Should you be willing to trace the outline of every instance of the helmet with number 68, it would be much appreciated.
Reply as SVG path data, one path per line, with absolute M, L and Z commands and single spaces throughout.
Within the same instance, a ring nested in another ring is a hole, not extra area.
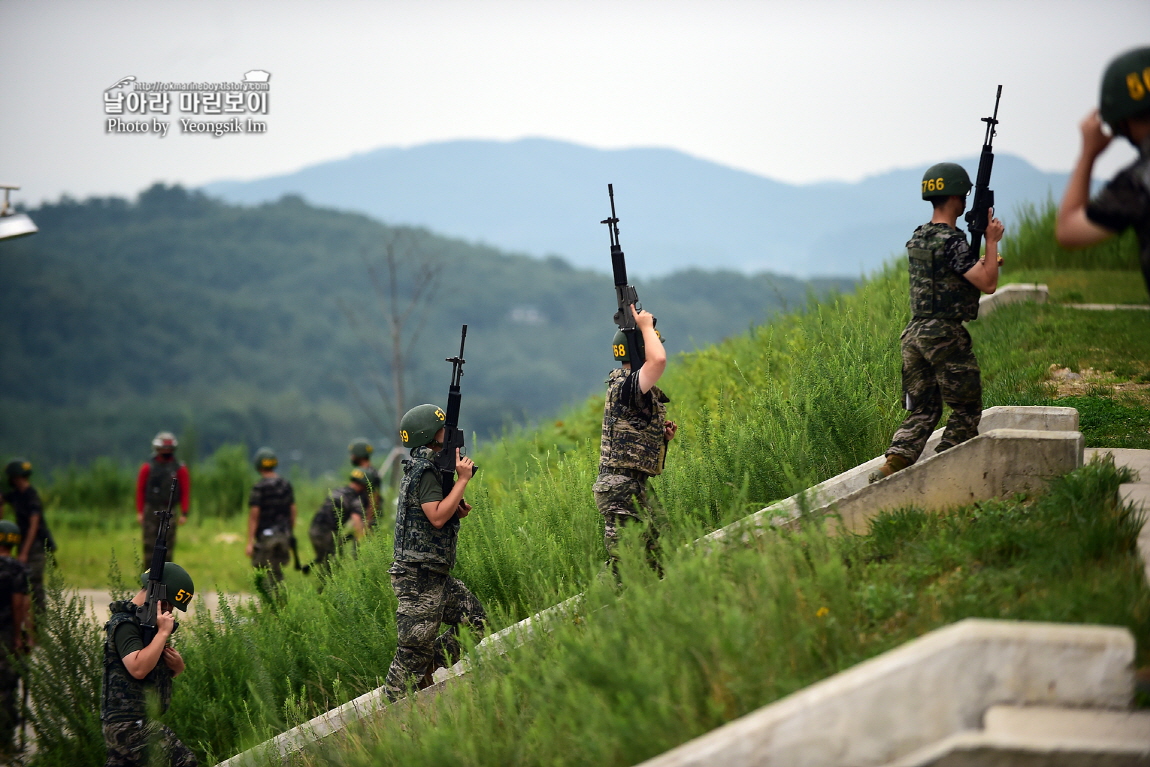
M 1128 51 L 1115 58 L 1108 66 L 1102 78 L 1100 104 L 1100 117 L 1117 132 L 1121 131 L 1121 123 L 1128 118 L 1150 116 L 1150 46 Z

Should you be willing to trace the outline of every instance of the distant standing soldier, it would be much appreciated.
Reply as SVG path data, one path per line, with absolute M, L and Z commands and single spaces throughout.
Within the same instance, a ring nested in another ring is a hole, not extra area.
M 666 368 L 666 353 L 651 314 L 631 307 L 644 344 L 645 361 L 637 371 L 632 371 L 631 360 L 639 357 L 638 351 L 628 348 L 626 336 L 621 330 L 616 332 L 613 341 L 614 357 L 622 365 L 608 376 L 603 419 L 599 473 L 593 488 L 597 508 L 604 518 L 605 526 L 604 541 L 612 568 L 617 561 L 615 551 L 621 526 L 637 522 L 644 526 L 644 537 L 653 562 L 658 540 L 658 529 L 654 507 L 648 497 L 647 480 L 663 472 L 668 442 L 675 437 L 677 425 L 666 418 L 667 397 L 656 385 Z
M 184 661 L 178 652 L 167 643 L 176 627 L 172 607 L 185 611 L 194 594 L 194 586 L 190 575 L 176 563 L 165 563 L 162 580 L 170 600 L 161 602 L 156 619 L 156 634 L 146 646 L 136 608 L 144 604 L 147 592 L 142 588 L 132 600 L 112 602 L 109 606 L 111 615 L 105 626 L 101 713 L 101 719 L 107 751 L 106 767 L 142 767 L 159 764 L 175 767 L 196 767 L 197 760 L 192 751 L 177 739 L 174 733 L 160 722 L 148 719 L 149 697 L 154 695 L 162 713 L 168 709 L 172 695 L 173 679 L 185 670 Z M 163 760 L 155 760 L 158 754 L 148 753 L 155 746 L 162 750 Z M 146 586 L 148 573 L 141 575 L 141 583 Z
M 1092 112 L 1080 125 L 1082 136 L 1082 150 L 1068 183 L 1058 214 L 1056 236 L 1060 245 L 1067 248 L 1080 248 L 1096 244 L 1129 228 L 1134 228 L 1140 247 L 1140 262 L 1146 286 L 1150 292 L 1150 47 L 1143 47 L 1125 53 L 1113 60 L 1103 75 L 1099 110 Z M 1114 135 L 1126 137 L 1139 153 L 1138 160 L 1119 172 L 1091 202 L 1089 198 L 1091 177 L 1095 160 L 1107 148 L 1112 138 L 1101 129 L 1103 121 L 1109 125 Z
M 5 470 L 11 490 L 3 495 L 3 501 L 13 507 L 22 542 L 18 554 L 19 561 L 28 567 L 33 599 L 36 609 L 43 609 L 45 602 L 43 576 L 47 553 L 55 550 L 55 544 L 43 515 L 43 506 L 37 491 L 31 484 L 32 464 L 25 459 L 17 458 L 8 463 Z
M 9 520 L 0 520 L 0 643 L 4 652 L 0 655 L 0 757 L 15 754 L 14 734 L 20 719 L 17 693 L 20 676 L 14 658 L 25 651 L 26 644 L 32 643 L 32 620 L 28 596 L 29 585 L 27 568 L 11 555 L 12 549 L 19 547 L 21 538 L 18 526 Z
M 454 663 L 461 654 L 457 633 L 461 623 L 482 634 L 487 624 L 483 606 L 462 581 L 449 575 L 455 561 L 460 520 L 473 508 L 464 500 L 464 491 L 473 474 L 474 462 L 456 453 L 457 480 L 446 497 L 431 459 L 443 448 L 445 412 L 435 405 L 423 404 L 408 411 L 401 420 L 401 441 L 410 451 L 411 459 L 404 461 L 404 474 L 400 485 L 395 526 L 394 561 L 389 571 L 397 599 L 397 650 L 385 680 L 385 691 L 391 702 L 399 699 L 413 682 L 421 688 L 430 685 L 433 670 Z M 442 623 L 450 627 L 439 635 Z
M 868 478 L 874 483 L 916 462 L 941 417 L 944 402 L 953 409 L 936 452 L 941 452 L 976 436 L 983 408 L 980 369 L 972 347 L 972 339 L 962 323 L 977 318 L 980 294 L 995 292 L 999 273 L 998 244 L 1005 232 L 1001 221 L 988 213 L 985 260 L 970 250 L 966 234 L 955 226 L 966 205 L 966 198 L 973 186 L 966 171 L 955 163 L 940 163 L 930 167 L 923 178 L 922 199 L 932 202 L 932 221 L 917 228 L 906 246 L 908 250 L 912 317 L 901 336 L 903 399 L 909 414 L 894 435 L 883 465 Z
M 374 449 L 371 443 L 365 438 L 359 438 L 352 441 L 348 446 L 351 464 L 362 471 L 367 484 L 360 490 L 359 496 L 368 526 L 374 526 L 376 513 L 379 506 L 380 475 L 372 464 L 371 459 Z
M 289 481 L 275 472 L 279 460 L 270 448 L 262 447 L 255 453 L 254 464 L 261 478 L 253 487 L 249 497 L 250 510 L 246 551 L 254 568 L 269 568 L 274 584 L 283 580 L 283 566 L 291 560 L 291 545 L 297 514 L 293 488 Z
M 177 483 L 177 492 L 181 512 L 178 519 L 178 526 L 187 522 L 190 505 L 190 476 L 185 464 L 175 459 L 175 451 L 178 446 L 177 438 L 170 432 L 159 432 L 152 441 L 153 458 L 141 465 L 137 479 L 136 502 L 137 520 L 142 526 L 144 565 L 150 563 L 159 525 L 159 516 L 154 512 L 166 510 L 173 480 Z M 176 543 L 177 527 L 169 525 L 167 537 L 167 561 L 171 561 Z
M 355 539 L 361 539 L 365 531 L 364 515 L 361 500 L 361 494 L 370 483 L 361 468 L 354 468 L 351 473 L 347 485 L 330 491 L 327 497 L 313 518 L 309 530 L 309 537 L 316 555 L 315 566 L 325 568 L 329 568 L 328 559 L 334 555 L 344 542 L 344 527 L 351 527 L 351 536 Z

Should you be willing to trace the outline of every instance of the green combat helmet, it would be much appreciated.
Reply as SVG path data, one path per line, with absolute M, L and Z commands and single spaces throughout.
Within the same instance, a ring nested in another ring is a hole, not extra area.
M 967 197 L 973 186 L 965 169 L 956 163 L 944 162 L 933 165 L 927 169 L 922 180 L 922 200 L 928 200 L 933 197 L 956 196 Z
M 616 330 L 612 343 L 614 357 L 616 361 L 625 362 L 630 362 L 630 352 L 627 346 L 626 336 L 622 330 Z M 667 340 L 656 327 L 655 333 L 661 342 L 665 344 Z
M 18 525 L 10 520 L 0 520 L 0 546 L 5 546 L 16 547 L 20 545 L 22 538 Z
M 1129 118 L 1150 114 L 1150 46 L 1127 51 L 1113 60 L 1104 72 L 1101 88 L 1100 107 L 1100 117 L 1117 133 L 1122 134 L 1121 122 Z
M 348 449 L 350 455 L 353 460 L 360 459 L 370 458 L 375 449 L 366 438 L 359 438 L 354 440 L 349 444 Z
M 170 602 L 177 608 L 185 612 L 194 594 L 194 585 L 191 577 L 186 570 L 177 564 L 169 562 L 164 565 L 163 574 L 160 581 L 166 588 L 167 595 L 165 600 Z M 150 569 L 140 576 L 142 587 L 146 588 Z
M 5 473 L 9 480 L 19 477 L 30 477 L 32 474 L 32 463 L 22 458 L 16 458 L 7 463 L 5 469 Z
M 435 435 L 445 424 L 446 417 L 444 412 L 440 407 L 430 404 L 424 404 L 415 407 L 406 412 L 400 422 L 400 436 L 403 446 L 410 448 L 425 446 L 432 441 Z
M 254 464 L 257 471 L 269 471 L 275 469 L 278 464 L 278 460 L 273 450 L 268 447 L 262 447 L 256 451 L 254 458 Z
M 349 478 L 349 482 L 356 483 L 365 488 L 369 487 L 370 483 L 365 473 L 362 469 L 356 468 L 351 471 Z

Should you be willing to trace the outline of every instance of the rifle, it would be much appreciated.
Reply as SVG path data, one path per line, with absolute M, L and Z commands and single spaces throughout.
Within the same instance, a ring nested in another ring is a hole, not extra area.
M 294 569 L 301 572 L 305 575 L 309 574 L 312 566 L 311 564 L 301 565 L 300 559 L 298 553 L 297 540 L 295 536 L 291 535 L 289 539 L 289 544 L 293 559 Z
M 165 510 L 152 512 L 160 516 L 160 521 L 149 570 L 144 603 L 135 609 L 141 624 L 141 637 L 146 648 L 156 634 L 156 622 L 161 601 L 168 601 L 167 587 L 161 582 L 166 561 L 167 550 L 166 539 L 171 521 L 178 483 L 177 475 L 173 472 L 170 495 Z
M 445 497 L 449 494 L 455 483 L 456 462 L 455 449 L 459 448 L 463 456 L 464 440 L 463 432 L 458 428 L 458 423 L 461 400 L 460 380 L 463 374 L 464 350 L 468 325 L 464 324 L 462 328 L 460 352 L 458 356 L 444 359 L 453 366 L 448 398 L 444 429 L 443 447 L 436 455 L 433 462 L 440 475 L 442 490 Z M 474 471 L 478 471 L 478 466 L 474 466 Z
M 993 116 L 981 118 L 987 125 L 979 163 L 971 208 L 964 216 L 971 234 L 971 250 L 977 256 L 981 255 L 982 239 L 989 223 L 989 209 L 994 206 L 994 192 L 988 188 L 994 159 L 992 143 L 996 134 L 997 114 L 1003 85 L 998 85 Z
M 618 307 L 613 319 L 627 340 L 627 346 L 630 351 L 630 363 L 632 371 L 638 370 L 645 363 L 645 355 L 642 343 L 642 336 L 630 307 L 635 304 L 636 310 L 641 310 L 635 286 L 629 284 L 624 254 L 619 243 L 618 217 L 616 216 L 613 192 L 613 185 L 609 183 L 608 187 L 611 207 L 611 217 L 600 222 L 608 226 L 610 239 L 612 267 Z

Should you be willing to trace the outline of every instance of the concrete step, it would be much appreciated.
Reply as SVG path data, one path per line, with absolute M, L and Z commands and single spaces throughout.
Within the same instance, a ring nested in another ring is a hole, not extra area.
M 646 762 L 643 767 L 700 767 L 717 764 L 727 767 L 791 766 L 828 767 L 903 764 L 896 760 L 936 755 L 936 761 L 962 751 L 958 745 L 942 751 L 942 742 L 953 737 L 956 745 L 976 736 L 985 738 L 983 721 L 986 710 L 999 705 L 1122 710 L 1130 703 L 1133 686 L 1134 637 L 1125 629 L 1103 627 L 969 619 L 935 631 L 762 708 Z M 974 760 L 952 764 L 1041 764 L 1042 760 L 1022 762 Z M 1028 721 L 1021 733 L 1053 726 L 1050 720 Z M 1015 726 L 1008 717 L 995 718 L 993 733 Z
M 993 706 L 985 713 L 983 729 L 963 731 L 888 764 L 887 767 L 965 767 L 977 765 L 1047 765 L 1074 767 L 1089 765 L 1126 766 L 1150 764 L 1150 712 L 1117 711 L 1044 707 Z

